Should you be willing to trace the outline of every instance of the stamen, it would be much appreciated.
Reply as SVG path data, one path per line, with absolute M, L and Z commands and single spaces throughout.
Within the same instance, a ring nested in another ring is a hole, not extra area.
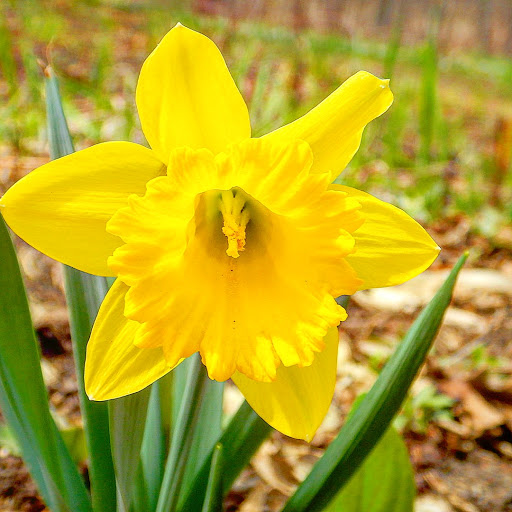
M 220 204 L 219 208 L 223 216 L 224 224 L 222 228 L 222 232 L 228 238 L 228 247 L 226 251 L 227 255 L 237 259 L 240 255 L 239 253 L 245 250 L 246 236 L 246 227 L 250 219 L 249 209 L 245 207 L 247 199 L 244 193 L 237 189 L 232 189 L 221 193 Z

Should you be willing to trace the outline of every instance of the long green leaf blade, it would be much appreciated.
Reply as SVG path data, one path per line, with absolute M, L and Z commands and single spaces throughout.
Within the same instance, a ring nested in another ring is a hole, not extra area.
M 4 220 L 0 219 L 0 378 L 0 406 L 22 450 L 24 457 L 45 500 L 54 512 L 67 511 L 87 512 L 91 509 L 88 495 L 77 469 L 72 461 L 52 418 L 48 406 L 48 398 L 41 371 L 39 349 L 34 333 L 26 296 L 15 252 Z
M 236 478 L 248 463 L 263 441 L 269 436 L 273 429 L 253 411 L 246 400 L 241 406 L 218 441 L 223 447 L 223 462 L 222 495 L 227 494 Z M 191 486 L 183 491 L 183 499 L 181 499 L 177 510 L 184 512 L 195 510 L 200 510 L 205 497 L 205 490 L 207 486 L 213 455 L 212 451 L 198 472 Z
M 93 402 L 88 399 L 84 387 L 84 372 L 86 347 L 98 309 L 108 289 L 106 278 L 93 276 L 66 266 L 64 267 L 66 295 L 70 316 L 71 333 L 81 408 L 89 457 L 89 472 L 94 510 L 98 512 L 114 512 L 116 508 L 115 479 L 110 447 L 109 425 L 107 404 L 102 402 Z M 47 69 L 45 82 L 46 90 L 46 101 L 51 158 L 56 159 L 71 153 L 74 149 L 63 109 L 57 80 L 51 70 Z
M 344 487 L 338 493 L 323 512 L 412 512 L 416 490 L 413 471 L 405 443 L 392 425 L 383 436 L 356 472 Z
M 138 392 L 121 398 L 108 401 L 110 424 L 111 446 L 120 501 L 118 505 L 118 510 L 128 512 L 134 495 L 135 482 L 139 469 L 140 452 L 145 428 L 148 404 L 151 391 L 151 386 Z
M 146 481 L 143 470 L 142 462 L 140 459 L 137 469 L 137 473 L 134 479 L 134 483 L 132 497 L 130 512 L 150 512 L 151 510 L 148 506 L 149 501 L 152 496 L 146 485 Z
M 187 461 L 181 489 L 187 489 L 192 483 L 196 475 L 198 470 L 206 460 L 214 448 L 222 432 L 222 423 L 223 401 L 224 383 L 222 383 L 207 379 L 204 385 L 204 397 L 201 403 L 195 432 L 192 441 L 190 453 Z M 173 400 L 175 421 L 176 421 L 176 410 L 181 403 L 181 399 L 184 395 L 184 391 L 188 374 L 190 370 L 190 366 L 193 361 L 189 358 L 181 363 L 172 373 L 174 376 L 174 396 Z
M 191 357 L 191 364 L 187 381 L 186 390 L 182 400 L 179 416 L 173 430 L 172 441 L 166 464 L 162 485 L 157 505 L 157 512 L 175 512 L 178 503 L 179 494 L 192 444 L 197 423 L 200 409 L 208 379 L 206 370 L 197 353 Z
M 337 437 L 330 445 L 323 456 L 284 507 L 283 512 L 315 512 L 323 510 L 354 473 L 387 429 L 392 419 L 399 409 L 411 384 L 423 362 L 431 346 L 450 301 L 457 276 L 467 258 L 466 254 L 461 257 L 440 289 L 428 305 L 418 317 L 382 371 L 376 382 L 352 417 L 347 422 Z
M 163 414 L 167 413 L 170 417 L 170 410 L 165 412 L 165 408 L 162 403 L 162 395 L 166 392 L 165 387 L 172 387 L 173 380 L 173 372 L 171 372 L 152 385 L 142 446 L 141 451 L 141 476 L 144 480 L 147 498 L 145 505 L 144 512 L 152 512 L 156 510 L 158 495 L 161 485 L 163 477 L 167 452 L 167 448 L 169 441 L 169 434 L 166 430 L 166 419 Z M 143 510 L 139 508 L 136 510 Z
M 206 494 L 204 503 L 202 508 L 202 512 L 222 512 L 223 494 L 222 477 L 222 473 L 224 466 L 223 455 L 223 446 L 219 443 L 214 448 L 208 483 L 206 489 Z
M 93 505 L 95 512 L 112 512 L 116 511 L 115 478 L 110 443 L 108 408 L 106 403 L 90 401 L 85 392 L 84 385 L 84 374 L 86 347 L 95 317 L 107 289 L 105 279 L 94 276 L 88 275 L 70 267 L 64 267 L 66 297 L 70 315 L 70 323 L 81 410 L 84 426 L 88 455 L 88 464 L 92 498 Z

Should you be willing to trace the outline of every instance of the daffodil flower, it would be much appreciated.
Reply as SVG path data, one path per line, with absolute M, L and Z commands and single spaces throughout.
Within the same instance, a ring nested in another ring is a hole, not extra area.
M 111 399 L 133 393 L 152 383 L 197 351 L 213 380 L 232 379 L 258 414 L 275 428 L 292 437 L 311 439 L 329 408 L 335 384 L 338 342 L 337 327 L 347 316 L 334 297 L 363 289 L 394 285 L 412 278 L 430 265 L 439 249 L 422 227 L 401 210 L 353 188 L 331 184 L 357 151 L 365 125 L 388 109 L 393 99 L 387 82 L 363 71 L 353 76 L 305 116 L 261 138 L 252 138 L 247 108 L 216 45 L 206 37 L 179 24 L 168 33 L 143 64 L 137 87 L 136 100 L 143 131 L 152 149 L 128 142 L 106 142 L 43 165 L 15 184 L 0 200 L 1 211 L 7 223 L 20 237 L 48 256 L 88 273 L 118 277 L 101 306 L 88 346 L 85 373 L 86 390 L 92 400 Z

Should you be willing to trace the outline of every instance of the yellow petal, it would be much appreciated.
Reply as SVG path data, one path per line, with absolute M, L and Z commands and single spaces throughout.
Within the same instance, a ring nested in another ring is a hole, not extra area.
M 277 430 L 288 436 L 310 441 L 323 420 L 331 403 L 336 379 L 336 374 L 338 343 L 338 328 L 331 328 L 324 339 L 326 346 L 322 352 L 316 355 L 312 366 L 300 368 L 296 366 L 288 367 L 280 366 L 277 371 L 276 381 L 268 383 L 255 381 L 238 372 L 233 375 L 233 380 L 256 413 Z
M 87 354 L 85 368 L 85 388 L 90 399 L 99 401 L 121 397 L 138 391 L 149 385 L 170 371 L 173 368 L 167 365 L 161 348 L 141 349 L 135 346 L 133 342 L 136 332 L 140 326 L 138 322 L 126 319 L 123 314 L 125 299 L 128 287 L 117 279 L 108 293 L 99 311 L 87 348 Z
M 6 222 L 15 233 L 35 248 L 58 261 L 92 274 L 103 275 L 114 275 L 107 266 L 107 259 L 122 242 L 118 237 L 106 232 L 105 227 L 107 222 L 118 209 L 126 205 L 128 196 L 132 194 L 144 194 L 147 181 L 164 172 L 165 168 L 152 151 L 139 145 L 126 142 L 110 142 L 97 145 L 53 161 L 33 171 L 10 188 L 0 200 L 0 210 Z
M 360 225 L 359 203 L 342 192 L 328 190 L 328 175 L 307 173 L 312 159 L 307 142 L 295 141 L 284 146 L 267 141 L 250 139 L 233 146 L 217 158 L 208 150 L 176 149 L 165 176 L 152 179 L 143 198 L 134 197 L 109 220 L 107 229 L 127 243 L 116 250 L 109 263 L 120 279 L 130 287 L 126 300 L 125 316 L 143 324 L 135 339 L 138 347 L 162 347 L 169 366 L 199 350 L 211 378 L 225 381 L 237 370 L 255 380 L 273 381 L 280 360 L 285 366 L 309 366 L 324 347 L 323 340 L 328 329 L 346 318 L 346 312 L 336 304 L 333 296 L 355 293 L 361 282 L 344 259 L 355 247 L 350 233 Z
M 227 145 L 250 137 L 250 122 L 247 108 L 229 72 L 221 53 L 214 43 L 205 36 L 178 24 L 167 34 L 146 60 L 141 70 L 136 93 L 136 100 L 143 130 L 149 143 L 163 161 L 167 163 L 170 151 L 176 147 L 207 148 L 216 153 L 222 151 Z
M 299 119 L 265 136 L 271 138 L 279 138 L 283 140 L 301 139 L 307 141 L 313 150 L 314 156 L 312 172 L 331 172 L 332 179 L 342 172 L 359 147 L 363 130 L 368 123 L 385 112 L 394 100 L 388 84 L 389 80 L 382 80 L 364 71 L 360 71 L 348 79 L 335 91 L 316 107 Z
M 390 286 L 402 283 L 412 278 L 422 272 L 431 265 L 439 253 L 440 249 L 424 228 L 402 210 L 361 191 L 349 187 L 338 185 L 331 185 L 332 189 L 345 192 L 348 196 L 357 200 L 361 205 L 360 214 L 365 218 L 363 225 L 351 234 L 355 239 L 356 251 L 346 257 L 347 261 L 356 272 L 357 276 L 364 281 L 360 289 L 374 288 Z

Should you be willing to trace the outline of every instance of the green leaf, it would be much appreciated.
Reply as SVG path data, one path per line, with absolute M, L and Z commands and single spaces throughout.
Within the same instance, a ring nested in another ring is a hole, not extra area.
M 56 159 L 74 152 L 73 144 L 70 135 L 62 105 L 58 82 L 58 80 L 49 66 L 44 70 L 45 76 L 46 108 L 51 159 Z
M 71 333 L 81 408 L 89 457 L 88 466 L 94 512 L 112 512 L 116 511 L 115 478 L 110 446 L 108 411 L 107 403 L 101 402 L 93 402 L 88 399 L 84 387 L 84 373 L 86 346 L 100 305 L 108 289 L 107 281 L 104 277 L 93 276 L 65 266 L 64 270 L 66 295 L 70 316 Z M 46 100 L 51 157 L 55 159 L 69 154 L 74 151 L 63 109 L 57 79 L 48 67 L 45 72 Z
M 186 359 L 174 370 L 154 383 L 148 410 L 148 414 L 141 453 L 142 470 L 147 496 L 147 500 L 143 512 L 155 511 L 163 478 L 170 440 L 172 425 L 177 423 L 191 368 L 192 359 Z M 189 487 L 199 468 L 209 455 L 221 433 L 223 384 L 206 379 L 204 383 L 204 397 L 200 404 L 196 428 L 194 432 L 189 454 L 186 461 L 183 479 L 180 490 Z
M 205 500 L 202 508 L 202 512 L 222 512 L 223 497 L 222 472 L 224 467 L 223 454 L 223 447 L 219 442 L 214 448 L 213 456 L 209 476 L 206 492 Z
M 10 454 L 18 457 L 22 456 L 21 450 L 16 438 L 11 429 L 8 425 L 4 424 L 0 424 L 0 448 Z
M 170 411 L 164 408 L 166 399 L 170 402 L 170 397 L 165 395 L 171 393 L 173 382 L 173 372 L 170 372 L 152 385 L 141 453 L 141 475 L 144 480 L 147 498 L 144 509 L 136 508 L 145 512 L 151 512 L 155 510 L 163 477 L 167 452 L 167 447 L 169 443 Z
M 87 460 L 87 452 L 84 431 L 82 427 L 76 427 L 70 426 L 63 429 L 61 427 L 59 430 L 63 440 L 69 452 L 72 459 L 77 465 L 85 463 Z
M 191 361 L 185 392 L 181 404 L 179 415 L 173 430 L 172 440 L 169 454 L 166 463 L 163 480 L 157 506 L 157 512 L 174 512 L 178 503 L 180 489 L 185 473 L 186 466 L 190 453 L 201 405 L 208 380 L 206 370 L 197 353 L 190 357 Z
M 222 432 L 223 399 L 224 383 L 215 381 L 208 379 L 206 382 L 204 396 L 200 409 L 198 422 L 192 444 L 191 451 L 185 473 L 183 485 L 191 483 L 196 474 L 198 469 L 215 447 L 216 444 Z
M 88 455 L 88 465 L 93 505 L 95 512 L 114 512 L 116 508 L 114 468 L 111 453 L 109 426 L 108 407 L 105 402 L 92 402 L 86 395 L 84 385 L 84 373 L 86 348 L 94 320 L 107 289 L 105 279 L 83 273 L 75 269 L 65 266 L 64 270 L 66 297 L 70 318 L 70 324 L 78 386 L 79 395 Z
M 0 403 L 0 407 L 22 451 L 26 463 L 44 499 L 53 512 L 67 511 L 86 512 L 91 510 L 90 500 L 82 480 L 56 427 L 48 407 L 48 398 L 41 371 L 39 347 L 34 334 L 26 296 L 17 259 L 5 222 L 0 217 Z
M 146 485 L 146 481 L 143 470 L 142 462 L 140 459 L 137 469 L 137 473 L 134 479 L 134 487 L 132 495 L 132 504 L 131 502 L 130 512 L 150 512 L 151 508 L 150 510 L 148 507 L 149 500 L 153 497 L 148 490 Z
M 269 436 L 273 429 L 252 410 L 245 400 L 218 441 L 223 447 L 223 457 L 222 496 L 226 495 L 235 480 L 248 463 L 263 441 Z M 194 510 L 200 510 L 205 497 L 205 492 L 209 478 L 210 469 L 212 465 L 214 449 L 210 454 L 199 470 L 191 486 L 187 489 L 183 489 L 183 496 L 180 500 L 178 508 L 179 512 L 186 512 Z
M 120 500 L 118 504 L 119 510 L 127 512 L 130 508 L 134 493 L 140 455 L 146 420 L 147 411 L 151 390 L 150 386 L 138 392 L 121 398 L 108 401 L 110 424 L 111 447 L 118 487 L 118 496 Z
M 467 258 L 465 253 L 459 260 L 445 282 L 428 305 L 418 317 L 382 371 L 374 385 L 362 401 L 361 405 L 345 425 L 306 479 L 287 503 L 282 512 L 315 512 L 323 510 L 339 491 L 348 481 L 387 429 L 392 419 L 398 411 L 412 382 L 424 361 L 442 321 L 445 312 L 450 302 L 457 275 Z
M 405 444 L 400 436 L 393 427 L 390 427 L 370 453 L 358 470 L 324 510 L 324 512 L 412 512 L 416 491 L 413 471 Z
M 222 383 L 207 379 L 204 385 L 204 397 L 201 403 L 196 427 L 192 441 L 190 453 L 187 461 L 184 475 L 181 487 L 182 490 L 190 487 L 199 469 L 211 453 L 222 433 L 222 420 L 224 383 Z M 186 381 L 190 368 L 192 362 L 190 358 L 181 363 L 172 373 L 174 376 L 174 389 L 173 398 L 174 416 L 176 419 L 176 409 L 180 406 L 186 385 Z

